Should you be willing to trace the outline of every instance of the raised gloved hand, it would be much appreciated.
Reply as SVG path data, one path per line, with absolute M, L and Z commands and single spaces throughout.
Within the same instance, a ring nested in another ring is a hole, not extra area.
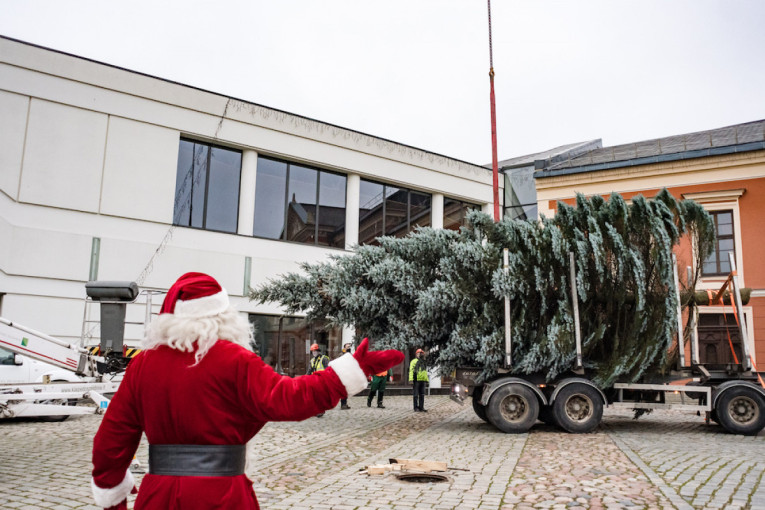
M 392 367 L 404 361 L 404 354 L 396 350 L 368 351 L 368 337 L 364 339 L 353 355 L 365 375 L 371 375 L 386 371 Z

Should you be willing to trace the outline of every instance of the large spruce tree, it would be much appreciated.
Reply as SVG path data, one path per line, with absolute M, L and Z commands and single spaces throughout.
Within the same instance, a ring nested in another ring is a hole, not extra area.
M 698 264 L 710 253 L 715 238 L 710 216 L 694 201 L 677 201 L 664 189 L 651 201 L 637 195 L 629 205 L 618 193 L 609 198 L 577 196 L 575 208 L 560 202 L 555 217 L 532 221 L 505 220 L 495 223 L 484 213 L 472 212 L 468 217 L 470 225 L 457 231 L 422 228 L 403 238 L 379 237 L 379 245 L 360 246 L 351 254 L 331 257 L 328 262 L 301 265 L 302 272 L 287 274 L 256 289 L 250 298 L 262 302 L 279 302 L 291 313 L 306 313 L 309 318 L 328 318 L 335 324 L 352 326 L 373 340 L 375 346 L 402 349 L 420 345 L 430 349 L 432 361 L 446 374 L 458 366 L 481 366 L 483 379 L 495 375 L 504 362 L 504 296 L 509 296 L 512 304 L 513 374 L 543 373 L 548 380 L 572 368 L 576 357 L 568 253 L 575 253 L 584 363 L 599 385 L 606 387 L 616 380 L 636 381 L 648 371 L 664 371 L 673 362 L 677 304 L 671 254 L 685 234 L 688 238 Z M 510 251 L 509 271 L 505 275 L 501 268 L 502 248 Z

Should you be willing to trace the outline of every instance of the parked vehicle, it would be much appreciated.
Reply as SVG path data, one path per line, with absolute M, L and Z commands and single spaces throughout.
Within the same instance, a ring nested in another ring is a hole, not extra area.
M 648 376 L 640 383 L 618 382 L 607 388 L 600 388 L 593 381 L 595 374 L 583 368 L 576 292 L 572 290 L 572 298 L 577 348 L 576 360 L 570 371 L 552 380 L 547 380 L 544 374 L 509 375 L 512 365 L 509 304 L 506 300 L 505 327 L 505 371 L 479 383 L 475 379 L 482 370 L 468 367 L 458 368 L 452 388 L 452 398 L 461 403 L 471 396 L 474 410 L 479 417 L 505 433 L 524 433 L 538 421 L 556 425 L 571 433 L 588 433 L 600 424 L 605 406 L 638 410 L 671 409 L 705 412 L 708 420 L 718 422 L 724 430 L 734 434 L 755 435 L 765 428 L 765 385 L 761 374 L 754 370 L 747 344 L 748 332 L 743 320 L 739 322 L 743 354 L 739 363 L 722 368 L 699 363 L 697 337 L 692 337 L 690 364 L 686 362 L 680 305 L 677 310 L 678 328 L 679 366 L 672 374 Z M 740 291 L 732 254 L 729 259 L 732 270 L 718 297 L 730 284 L 738 317 L 743 317 Z M 572 282 L 576 282 L 572 254 L 571 259 Z M 677 273 L 675 269 L 675 287 L 678 288 Z M 507 250 L 505 250 L 505 267 L 507 267 Z
M 136 300 L 139 293 L 137 285 L 132 282 L 89 282 L 85 287 L 89 298 L 101 304 L 101 344 L 96 355 L 86 348 L 53 337 L 0 317 L 0 387 L 0 418 L 27 417 L 35 416 L 53 420 L 62 420 L 73 414 L 99 414 L 104 412 L 110 400 L 104 396 L 116 392 L 123 373 L 130 358 L 125 356 L 123 351 L 126 304 Z M 89 399 L 96 403 L 95 407 L 73 405 L 80 399 Z

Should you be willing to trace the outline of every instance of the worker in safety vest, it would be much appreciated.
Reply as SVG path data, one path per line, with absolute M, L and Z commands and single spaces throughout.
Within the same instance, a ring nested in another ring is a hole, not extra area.
M 367 406 L 371 407 L 372 402 L 376 392 L 377 394 L 377 407 L 384 409 L 383 400 L 385 388 L 388 380 L 392 380 L 392 369 L 390 369 L 373 375 L 370 390 L 367 401 Z
M 312 356 L 309 367 L 308 373 L 309 375 L 314 373 L 319 372 L 326 370 L 329 364 L 329 360 L 328 356 L 321 354 L 320 348 L 317 343 L 313 343 L 310 347 L 311 356 Z M 323 411 L 315 416 L 319 418 L 323 417 L 325 413 Z
M 425 387 L 429 379 L 425 359 L 425 352 L 421 349 L 417 349 L 415 354 L 416 358 L 411 361 L 409 372 L 409 380 L 413 385 L 413 404 L 415 412 L 428 412 L 424 408 Z
M 346 343 L 343 347 L 342 352 L 343 354 L 347 353 L 351 353 L 352 345 L 351 343 Z M 341 402 L 341 410 L 346 410 L 350 409 L 350 406 L 348 405 L 347 398 L 345 399 L 341 399 L 340 404 Z

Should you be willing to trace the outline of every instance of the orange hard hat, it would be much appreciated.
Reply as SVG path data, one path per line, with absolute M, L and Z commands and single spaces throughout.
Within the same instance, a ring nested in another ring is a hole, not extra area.
M 425 352 L 421 349 L 417 349 L 415 354 L 423 353 Z
M 311 351 L 318 350 L 319 350 L 319 345 L 316 343 L 315 343 L 311 345 L 310 348 Z

